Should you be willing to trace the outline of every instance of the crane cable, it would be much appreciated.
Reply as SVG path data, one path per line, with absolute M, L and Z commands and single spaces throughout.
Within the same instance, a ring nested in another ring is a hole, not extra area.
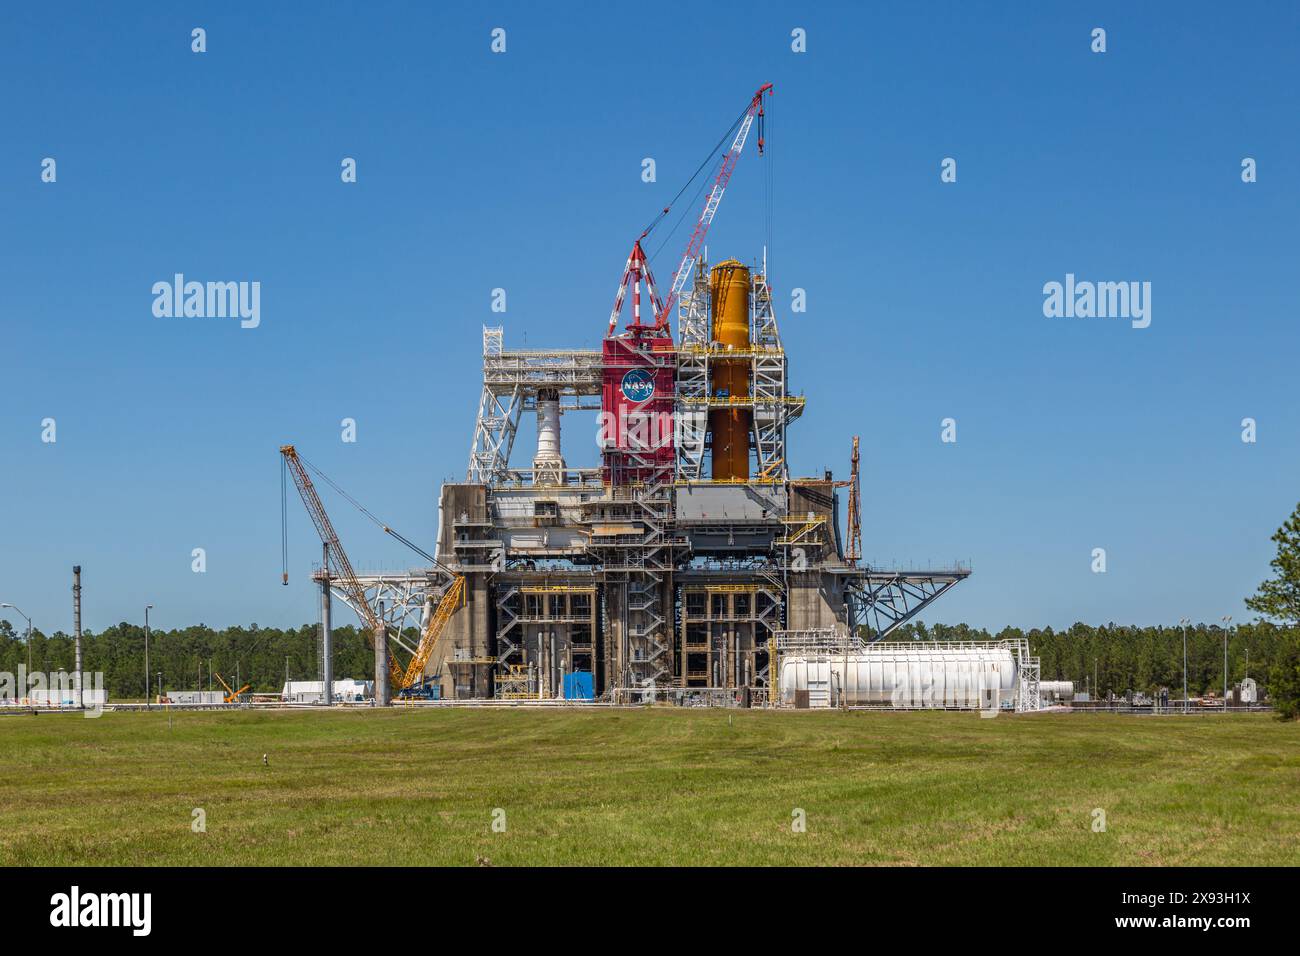
M 320 479 L 384 531 L 431 562 L 437 568 L 447 574 L 452 574 L 451 570 L 444 565 L 433 556 L 393 529 L 366 508 L 356 499 L 349 494 L 317 467 L 299 453 L 297 458 Z
M 658 225 L 676 203 L 703 171 L 711 165 L 714 158 L 729 138 L 734 136 L 735 132 L 743 121 L 750 108 L 749 103 L 700 165 L 675 196 L 647 226 L 641 235 L 641 239 L 647 237 Z M 674 227 L 674 233 L 680 224 L 680 219 L 678 225 Z

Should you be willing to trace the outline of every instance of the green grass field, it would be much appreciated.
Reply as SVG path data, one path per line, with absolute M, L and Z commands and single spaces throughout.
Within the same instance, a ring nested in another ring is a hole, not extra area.
M 454 865 L 597 864 L 1300 864 L 1300 726 L 1260 716 L 1166 718 L 1056 714 L 986 719 L 955 713 L 784 713 L 654 710 L 591 711 L 396 709 L 386 712 L 107 713 L 99 719 L 54 715 L 0 717 L 0 858 L 11 864 L 450 864 Z M 194 807 L 206 812 L 206 833 L 190 829 Z M 793 809 L 806 811 L 806 833 L 792 832 Z M 506 832 L 492 830 L 494 808 L 505 810 Z M 1094 808 L 1105 810 L 1106 832 L 1093 832 Z

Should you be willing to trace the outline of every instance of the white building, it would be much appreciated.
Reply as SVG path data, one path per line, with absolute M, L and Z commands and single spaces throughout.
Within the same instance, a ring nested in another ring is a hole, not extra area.
M 324 681 L 289 681 L 284 684 L 281 695 L 284 702 L 314 704 L 323 702 Z M 373 682 L 349 679 L 333 681 L 333 702 L 354 702 L 373 699 Z
M 226 694 L 222 691 L 184 690 L 171 690 L 166 692 L 165 697 L 172 704 L 219 704 L 225 701 Z

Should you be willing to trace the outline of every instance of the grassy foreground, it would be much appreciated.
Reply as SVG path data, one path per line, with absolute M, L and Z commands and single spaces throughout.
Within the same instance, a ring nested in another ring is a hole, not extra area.
M 1300 859 L 1300 726 L 1258 716 L 1166 718 L 1057 714 L 981 719 L 974 714 L 678 711 L 397 710 L 385 712 L 108 713 L 96 720 L 69 715 L 0 717 L 0 858 L 11 864 L 493 864 L 1296 864 Z M 190 829 L 195 807 L 206 813 L 206 833 Z M 791 831 L 795 807 L 806 812 L 806 832 Z M 496 807 L 505 811 L 506 832 L 491 829 Z M 1093 832 L 1095 808 L 1105 811 L 1106 832 Z

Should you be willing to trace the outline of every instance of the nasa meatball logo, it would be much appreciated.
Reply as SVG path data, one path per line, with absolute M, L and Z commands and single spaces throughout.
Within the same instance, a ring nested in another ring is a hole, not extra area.
M 655 389 L 653 377 L 649 372 L 641 368 L 635 368 L 630 370 L 622 377 L 621 390 L 624 396 L 631 402 L 635 404 L 643 403 L 653 397 Z

